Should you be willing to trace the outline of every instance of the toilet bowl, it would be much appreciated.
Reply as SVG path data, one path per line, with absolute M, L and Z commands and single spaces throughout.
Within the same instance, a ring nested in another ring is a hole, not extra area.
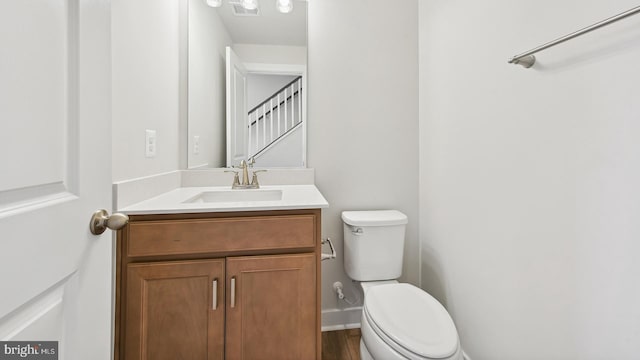
M 361 319 L 361 359 L 394 360 L 410 359 L 415 360 L 462 360 L 462 354 L 455 326 L 450 316 L 441 304 L 429 294 L 411 284 L 385 282 L 385 284 L 374 286 L 366 290 L 365 302 Z
M 379 211 L 346 211 L 342 213 L 344 228 L 345 270 L 353 280 L 360 281 L 364 295 L 364 304 L 361 319 L 361 360 L 462 360 L 463 356 L 454 322 L 444 307 L 434 298 L 426 292 L 410 284 L 399 283 L 395 280 L 401 275 L 405 228 L 408 221 L 406 215 L 394 210 L 383 210 Z

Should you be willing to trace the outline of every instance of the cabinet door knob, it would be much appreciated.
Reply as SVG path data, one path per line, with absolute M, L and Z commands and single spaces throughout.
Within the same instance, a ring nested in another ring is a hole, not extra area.
M 108 228 L 112 230 L 119 230 L 123 228 L 129 221 L 129 217 L 125 214 L 120 213 L 116 213 L 109 215 L 107 210 L 102 209 L 95 212 L 92 217 L 90 223 L 90 230 L 92 234 L 97 235 L 101 234 Z
M 236 289 L 235 290 L 236 285 L 236 281 L 235 277 L 232 277 L 230 281 L 230 304 L 231 308 L 234 308 L 235 307 L 235 303 Z

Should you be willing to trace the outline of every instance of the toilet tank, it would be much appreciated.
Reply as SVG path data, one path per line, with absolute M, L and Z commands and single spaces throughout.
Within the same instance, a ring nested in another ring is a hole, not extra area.
M 374 211 L 344 211 L 342 215 L 344 234 L 344 265 L 347 275 L 352 279 L 358 281 L 372 281 L 396 279 L 401 276 L 404 250 L 405 230 L 408 220 L 406 215 L 396 210 L 378 210 Z

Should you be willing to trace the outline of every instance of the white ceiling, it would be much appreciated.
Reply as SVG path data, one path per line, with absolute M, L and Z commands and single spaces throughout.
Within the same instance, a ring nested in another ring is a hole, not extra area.
M 232 6 L 228 1 L 224 0 L 222 6 L 217 10 L 234 43 L 247 44 L 279 45 L 298 46 L 306 46 L 307 39 L 306 32 L 307 28 L 306 24 L 307 20 L 307 1 L 293 1 L 293 11 L 287 14 L 280 13 L 276 8 L 276 0 L 258 0 L 259 4 L 259 16 L 237 16 L 233 14 Z

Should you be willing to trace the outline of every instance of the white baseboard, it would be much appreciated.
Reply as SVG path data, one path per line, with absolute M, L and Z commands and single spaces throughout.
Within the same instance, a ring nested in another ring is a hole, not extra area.
M 352 324 L 337 325 L 331 326 L 322 326 L 321 332 L 333 331 L 343 330 L 352 329 L 359 329 L 361 325 L 360 323 L 354 323 Z
M 350 307 L 352 308 L 338 309 L 327 309 L 322 311 L 322 331 L 331 331 L 349 329 L 360 328 L 360 319 L 362 311 L 362 307 Z

